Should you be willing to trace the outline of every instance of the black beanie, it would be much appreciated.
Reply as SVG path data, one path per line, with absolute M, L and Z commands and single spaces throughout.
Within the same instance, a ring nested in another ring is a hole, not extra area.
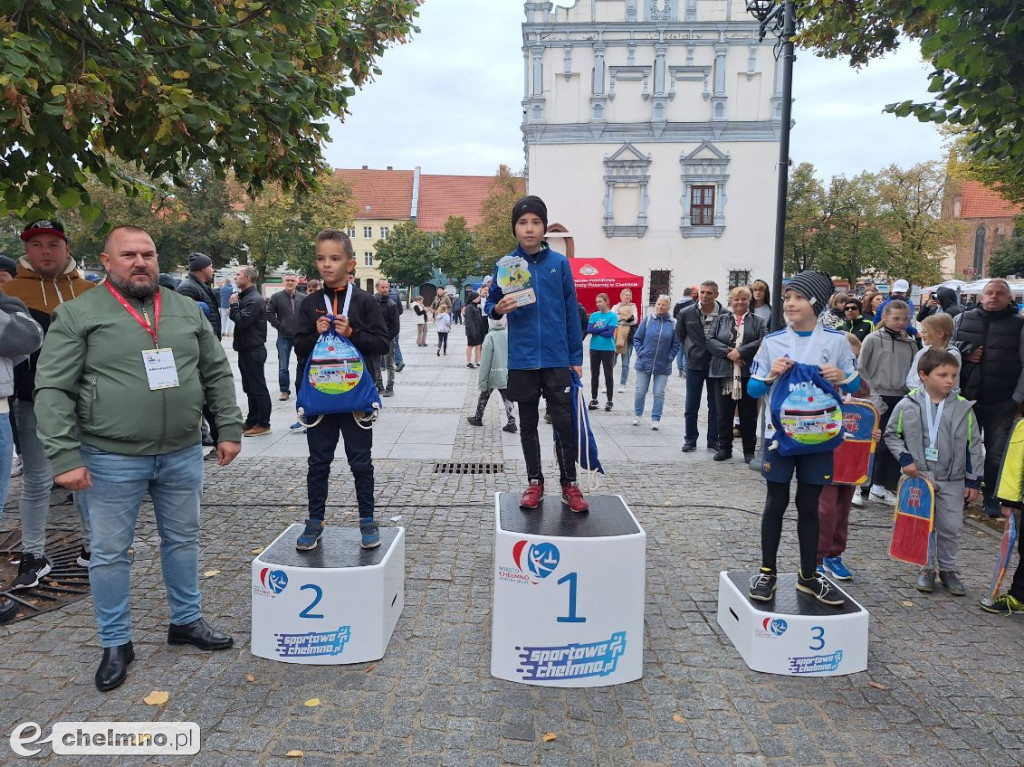
M 537 196 L 533 195 L 529 195 L 518 200 L 513 208 L 511 221 L 513 233 L 515 233 L 515 226 L 520 217 L 527 213 L 533 213 L 537 215 L 543 223 L 546 231 L 548 222 L 548 213 L 545 203 Z
M 198 271 L 206 268 L 212 265 L 212 260 L 206 255 L 200 252 L 194 252 L 189 254 L 188 264 L 188 268 L 190 272 Z
M 0 255 L 0 270 L 9 272 L 13 277 L 17 277 L 17 262 L 14 260 L 4 255 Z
M 834 289 L 831 278 L 825 273 L 820 271 L 808 270 L 794 275 L 786 286 L 785 290 L 793 289 L 802 294 L 811 304 L 816 316 L 821 314 L 823 310 L 827 308 L 829 299 L 833 295 Z

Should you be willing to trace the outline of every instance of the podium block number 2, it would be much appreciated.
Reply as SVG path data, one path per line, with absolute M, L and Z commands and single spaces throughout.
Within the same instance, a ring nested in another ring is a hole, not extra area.
M 558 584 L 568 583 L 569 595 L 568 616 L 557 616 L 557 622 L 574 623 L 585 623 L 587 618 L 578 616 L 576 612 L 577 606 L 577 592 L 578 574 L 572 571 L 557 581 Z
M 317 606 L 321 600 L 323 595 L 322 589 L 318 586 L 313 584 L 306 584 L 300 587 L 300 591 L 313 591 L 314 595 L 313 599 L 309 605 L 299 613 L 299 618 L 320 619 L 324 618 L 324 615 L 319 613 L 312 613 L 311 610 Z

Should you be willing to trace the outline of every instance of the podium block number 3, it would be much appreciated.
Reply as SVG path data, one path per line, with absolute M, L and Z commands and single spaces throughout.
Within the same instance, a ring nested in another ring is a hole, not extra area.
M 808 649 L 815 651 L 821 650 L 825 647 L 826 643 L 824 638 L 825 634 L 825 628 L 822 626 L 814 626 L 811 628 L 812 636 L 812 642 Z
M 324 615 L 319 613 L 312 613 L 311 610 L 317 606 L 321 600 L 323 595 L 322 589 L 318 586 L 313 584 L 306 584 L 300 587 L 300 591 L 314 591 L 314 596 L 312 602 L 304 609 L 299 614 L 299 618 L 320 619 L 324 618 Z
M 557 616 L 557 622 L 574 623 L 585 623 L 587 619 L 577 615 L 577 592 L 578 574 L 572 571 L 557 581 L 558 584 L 568 583 L 569 595 L 568 616 Z

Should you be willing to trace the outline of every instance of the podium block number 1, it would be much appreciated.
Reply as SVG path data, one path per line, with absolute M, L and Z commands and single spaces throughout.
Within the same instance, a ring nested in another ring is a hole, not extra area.
M 577 606 L 577 592 L 578 574 L 575 572 L 571 572 L 566 575 L 557 581 L 558 586 L 568 582 L 569 594 L 569 599 L 568 616 L 557 616 L 557 622 L 572 623 L 585 623 L 587 618 L 578 616 L 576 612 Z

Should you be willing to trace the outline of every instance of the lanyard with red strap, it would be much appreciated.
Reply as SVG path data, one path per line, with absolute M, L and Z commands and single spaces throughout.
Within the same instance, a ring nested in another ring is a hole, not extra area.
M 161 295 L 158 289 L 154 296 L 154 317 L 152 325 L 131 305 L 125 299 L 109 282 L 104 282 L 105 286 L 111 294 L 153 339 L 155 348 L 159 348 L 158 337 L 158 329 L 161 307 Z

